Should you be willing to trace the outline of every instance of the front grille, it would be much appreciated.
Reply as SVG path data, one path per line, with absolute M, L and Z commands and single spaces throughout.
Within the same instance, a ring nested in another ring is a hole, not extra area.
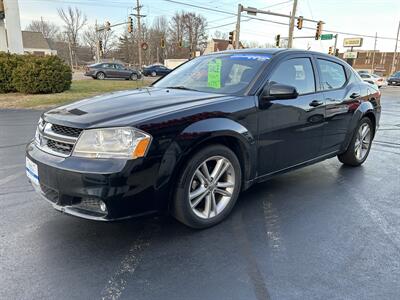
M 55 140 L 48 139 L 47 142 L 47 147 L 48 147 L 54 151 L 57 152 L 67 155 L 70 155 L 71 151 L 72 153 L 73 145 L 71 144 L 64 143 L 57 141 L 53 141 Z
M 75 128 L 64 126 L 59 125 L 55 124 L 52 124 L 51 128 L 53 132 L 58 133 L 56 134 L 64 135 L 72 137 L 79 137 L 79 136 L 82 131 L 83 130 L 79 128 Z
M 60 125 L 43 122 L 38 126 L 38 137 L 35 139 L 37 147 L 46 152 L 55 155 L 63 157 L 67 157 L 71 155 L 74 146 L 79 136 L 83 129 L 64 126 Z

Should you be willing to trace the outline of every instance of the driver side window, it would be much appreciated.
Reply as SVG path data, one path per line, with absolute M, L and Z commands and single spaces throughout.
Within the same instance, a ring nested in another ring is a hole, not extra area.
M 295 87 L 297 91 L 300 95 L 315 92 L 315 83 L 314 74 L 311 62 L 309 58 L 293 58 L 295 59 L 290 59 L 281 63 L 278 67 L 273 73 L 270 79 L 270 83 L 276 83 L 288 85 Z

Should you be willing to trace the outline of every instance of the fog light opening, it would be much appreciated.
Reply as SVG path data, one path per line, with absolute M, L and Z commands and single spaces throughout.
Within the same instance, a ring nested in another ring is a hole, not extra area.
M 98 201 L 100 202 L 100 209 L 102 212 L 106 212 L 107 210 L 106 204 L 102 201 Z

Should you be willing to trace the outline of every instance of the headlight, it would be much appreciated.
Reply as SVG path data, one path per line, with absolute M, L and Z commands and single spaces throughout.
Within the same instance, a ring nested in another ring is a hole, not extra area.
M 151 141 L 151 136 L 139 130 L 129 127 L 120 127 L 118 128 L 110 128 L 98 129 L 84 130 L 81 134 L 76 144 L 72 155 L 74 156 L 94 158 L 110 158 L 133 159 L 145 156 L 150 145 Z

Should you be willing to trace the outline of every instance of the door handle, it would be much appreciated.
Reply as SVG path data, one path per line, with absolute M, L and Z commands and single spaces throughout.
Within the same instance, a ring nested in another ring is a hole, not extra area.
M 322 101 L 314 100 L 313 101 L 309 103 L 309 106 L 313 107 L 317 107 L 324 104 L 323 103 Z
M 355 92 L 351 94 L 350 97 L 351 99 L 355 99 L 360 97 L 360 94 L 356 92 Z

